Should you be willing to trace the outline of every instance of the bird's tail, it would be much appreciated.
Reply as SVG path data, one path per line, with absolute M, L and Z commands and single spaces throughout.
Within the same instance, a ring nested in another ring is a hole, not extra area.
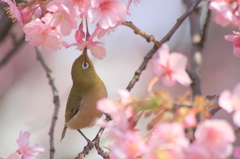
M 67 127 L 68 126 L 64 126 L 62 133 L 61 140 L 61 142 L 64 137 L 66 133 Z

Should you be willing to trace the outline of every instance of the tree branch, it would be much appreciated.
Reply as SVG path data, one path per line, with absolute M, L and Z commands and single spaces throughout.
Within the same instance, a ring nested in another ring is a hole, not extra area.
M 144 58 L 144 60 L 138 69 L 135 73 L 132 79 L 128 85 L 126 89 L 130 91 L 134 86 L 135 84 L 139 79 L 141 74 L 145 69 L 147 64 L 154 54 L 162 44 L 168 41 L 169 41 L 172 36 L 183 22 L 193 11 L 198 5 L 202 0 L 197 0 L 192 3 L 192 4 L 182 16 L 177 19 L 177 21 L 170 31 L 166 34 L 166 36 L 162 38 L 163 39 L 159 41 L 158 45 L 154 45 L 154 46 L 148 53 Z
M 151 42 L 152 41 L 157 47 L 159 44 L 158 40 L 154 37 L 154 36 L 146 34 L 146 33 L 138 28 L 130 21 L 125 21 L 127 22 L 123 22 L 123 25 L 127 26 L 133 30 L 135 34 L 137 34 L 141 36 L 146 39 L 147 42 Z
M 11 58 L 12 56 L 13 58 L 13 54 L 14 56 L 21 47 L 22 46 L 24 46 L 21 44 L 24 44 L 25 36 L 26 35 L 23 36 L 18 40 L 14 46 L 6 55 L 0 62 L 0 70 L 2 66 L 3 67 Z
M 208 8 L 207 15 L 206 16 L 202 31 L 201 35 L 201 39 L 200 44 L 199 44 L 202 49 L 204 46 L 205 40 L 206 42 L 208 27 L 209 29 L 209 25 L 211 18 L 211 13 L 212 13 L 209 7 Z M 210 0 L 208 3 L 209 6 L 210 2 Z
M 58 117 L 59 107 L 60 109 L 60 104 L 58 92 L 56 87 L 54 83 L 54 78 L 53 80 L 52 72 L 46 64 L 38 47 L 35 47 L 37 56 L 37 59 L 41 64 L 47 75 L 48 81 L 49 79 L 49 84 L 51 87 L 53 95 L 53 101 L 55 108 L 54 106 L 54 111 L 52 119 L 51 126 L 49 131 L 50 141 L 50 159 L 54 159 L 55 150 L 54 143 L 54 131 L 56 123 Z
M 193 97 L 196 95 L 201 95 L 200 77 L 200 73 L 202 61 L 202 47 L 200 46 L 201 38 L 201 27 L 199 17 L 199 11 L 196 7 L 193 12 L 189 17 L 191 32 L 191 39 L 192 45 L 191 52 L 191 56 L 190 60 L 191 70 L 189 71 L 188 72 L 193 81 L 191 85 L 191 86 Z M 193 4 L 192 0 L 183 0 L 187 7 L 189 7 Z

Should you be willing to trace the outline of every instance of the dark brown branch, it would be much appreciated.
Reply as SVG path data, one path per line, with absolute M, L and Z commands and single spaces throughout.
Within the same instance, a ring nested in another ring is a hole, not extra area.
M 21 44 L 24 44 L 25 36 L 25 35 L 21 37 L 16 43 L 13 47 L 6 55 L 0 62 L 0 68 L 4 66 L 11 58 L 11 56 L 12 58 L 14 54 L 15 55 L 23 45 Z
M 53 80 L 52 72 L 46 64 L 38 47 L 35 47 L 37 56 L 37 59 L 41 64 L 47 75 L 48 81 L 49 79 L 49 84 L 51 87 L 53 95 L 54 109 L 53 115 L 51 123 L 51 126 L 49 131 L 50 141 L 50 159 L 54 159 L 55 150 L 54 143 L 54 131 L 56 123 L 58 117 L 59 107 L 60 109 L 60 104 L 58 92 L 56 87 L 54 83 L 54 78 Z
M 1 27 L 0 32 L 0 43 L 6 38 L 13 25 L 13 23 L 11 19 L 10 19 L 6 13 L 2 16 L 2 17 L 0 21 L 0 29 Z
M 212 13 L 209 7 L 208 8 L 207 15 L 206 16 L 203 27 L 201 35 L 201 40 L 199 44 L 202 49 L 204 46 L 205 40 L 206 42 L 208 27 L 209 29 L 209 25 L 211 18 L 211 13 Z M 208 6 L 209 4 L 211 2 L 208 2 Z
M 191 32 L 191 41 L 192 43 L 190 63 L 191 67 L 191 70 L 189 71 L 188 72 L 193 81 L 191 85 L 191 86 L 193 97 L 196 95 L 201 95 L 200 77 L 200 73 L 202 61 L 202 47 L 200 47 L 201 37 L 201 27 L 199 17 L 199 12 L 197 8 L 196 7 L 193 11 L 193 12 L 189 17 Z M 183 0 L 187 7 L 189 7 L 193 4 L 192 0 Z
M 172 36 L 183 22 L 193 11 L 198 5 L 202 0 L 197 0 L 192 3 L 192 4 L 187 10 L 181 17 L 177 19 L 177 21 L 170 31 L 166 34 L 166 36 L 162 38 L 158 44 L 159 45 L 154 45 L 154 46 L 148 53 L 144 58 L 144 60 L 138 69 L 135 73 L 132 79 L 128 85 L 126 89 L 130 91 L 134 86 L 135 84 L 139 79 L 141 74 L 146 67 L 149 61 L 152 57 L 154 54 L 162 44 L 168 41 L 169 41 Z
M 146 39 L 147 42 L 151 42 L 152 41 L 157 47 L 159 44 L 158 40 L 154 37 L 154 36 L 146 34 L 146 33 L 138 28 L 130 21 L 125 21 L 127 22 L 123 22 L 123 25 L 127 26 L 133 30 L 135 34 L 137 34 L 141 36 Z

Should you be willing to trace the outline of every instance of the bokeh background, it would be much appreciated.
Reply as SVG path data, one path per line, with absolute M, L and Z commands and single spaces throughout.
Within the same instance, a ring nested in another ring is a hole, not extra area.
M 40 159 L 45 159 L 49 158 L 49 138 L 48 134 L 54 107 L 52 93 L 48 80 L 44 71 L 40 64 L 36 59 L 35 48 L 25 43 L 5 65 L 0 67 L 0 156 L 5 158 L 10 154 L 18 149 L 16 141 L 20 131 L 30 131 L 32 134 L 29 141 L 31 145 L 38 143 L 46 148 L 45 153 L 37 157 Z M 125 89 L 131 79 L 143 60 L 148 51 L 152 48 L 153 44 L 147 42 L 139 36 L 134 34 L 133 31 L 125 26 L 120 26 L 113 32 L 101 39 L 107 50 L 107 55 L 102 61 L 92 57 L 95 69 L 106 85 L 110 99 L 117 100 L 117 89 Z M 206 42 L 203 52 L 203 64 L 201 72 L 201 83 L 203 95 L 218 95 L 225 89 L 232 89 L 240 80 L 240 59 L 235 57 L 232 52 L 232 44 L 224 39 L 224 35 L 231 34 L 232 30 L 236 30 L 236 28 L 228 27 L 224 28 L 214 23 L 213 17 L 209 28 Z M 62 49 L 56 52 L 52 52 L 43 48 L 41 50 L 46 62 L 52 71 L 54 76 L 54 81 L 59 93 L 61 105 L 55 131 L 55 137 L 56 159 L 71 159 L 76 157 L 79 152 L 81 152 L 86 142 L 76 131 L 68 130 L 64 140 L 60 142 L 61 133 L 64 123 L 64 115 L 67 98 L 72 84 L 70 73 L 73 61 L 82 53 L 74 48 L 66 49 Z M 178 0 L 143 0 L 137 5 L 132 5 L 130 9 L 132 15 L 127 17 L 127 20 L 131 21 L 142 30 L 149 34 L 153 35 L 159 40 L 166 34 L 175 23 L 177 19 L 185 12 L 186 8 L 182 1 Z M 178 30 L 168 43 L 170 47 L 171 51 L 181 52 L 189 56 L 191 48 L 189 20 L 187 19 Z M 147 93 L 147 86 L 149 82 L 154 76 L 152 70 L 152 59 L 141 76 L 139 81 L 131 91 L 133 95 L 144 97 Z M 15 46 L 13 39 L 19 39 L 23 34 L 18 24 L 14 24 L 8 35 L 0 44 L 0 60 Z M 182 86 L 178 84 L 171 88 L 163 87 L 159 81 L 153 89 L 157 89 L 161 88 L 169 91 L 174 98 L 181 95 L 190 89 Z M 89 138 L 93 139 L 100 126 L 96 126 L 82 130 Z M 217 113 L 216 118 L 226 118 L 232 123 L 231 116 L 223 111 Z M 90 154 L 85 158 L 90 159 L 99 158 L 95 150 L 92 150 Z M 109 141 L 105 132 L 100 143 L 106 147 Z M 71 36 L 64 38 L 69 43 L 74 42 L 74 31 Z M 202 12 L 206 12 L 206 3 L 202 3 Z M 0 9 L 0 17 L 3 18 L 4 10 Z M 146 128 L 143 122 L 139 127 Z M 204 13 L 201 18 L 203 24 Z M 156 54 L 153 59 L 157 57 Z

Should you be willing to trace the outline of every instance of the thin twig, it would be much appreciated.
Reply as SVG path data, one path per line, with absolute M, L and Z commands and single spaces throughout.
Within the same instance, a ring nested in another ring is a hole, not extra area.
M 92 142 L 94 145 L 99 154 L 103 157 L 107 159 L 109 158 L 107 153 L 106 155 L 103 150 L 100 148 L 99 144 L 101 136 L 105 129 L 105 127 L 101 127 L 95 137 L 92 141 Z M 81 159 L 85 157 L 93 147 L 92 148 L 89 142 L 88 143 L 84 148 L 83 151 L 79 153 L 77 157 L 74 159 Z M 106 114 L 106 118 L 105 121 L 108 122 L 112 119 L 107 115 Z
M 23 36 L 18 40 L 14 46 L 6 55 L 0 62 L 0 68 L 4 66 L 11 58 L 12 56 L 13 58 L 13 54 L 14 56 L 22 45 L 23 46 L 22 44 L 24 44 L 25 36 L 26 35 Z
M 50 143 L 50 159 L 54 159 L 55 150 L 54 143 L 54 131 L 56 123 L 58 117 L 59 107 L 60 109 L 60 104 L 58 92 L 56 87 L 54 83 L 54 78 L 53 80 L 52 72 L 46 64 L 38 47 L 35 47 L 37 56 L 37 59 L 41 64 L 47 75 L 48 81 L 49 79 L 49 84 L 51 87 L 53 95 L 54 110 L 52 119 L 51 124 L 50 131 L 49 129 Z
M 125 21 L 127 22 L 123 22 L 123 25 L 127 26 L 133 30 L 135 34 L 137 34 L 141 36 L 146 39 L 147 42 L 151 42 L 152 41 L 157 47 L 159 44 L 158 40 L 154 37 L 154 36 L 146 34 L 146 33 L 138 28 L 130 21 Z
M 170 31 L 162 38 L 158 44 L 159 45 L 154 45 L 154 46 L 148 53 L 144 58 L 144 60 L 138 69 L 135 73 L 132 79 L 128 85 L 126 89 L 130 91 L 134 86 L 135 84 L 139 79 L 141 74 L 146 67 L 149 61 L 152 57 L 154 54 L 162 44 L 168 41 L 169 41 L 172 36 L 183 22 L 193 11 L 198 5 L 202 0 L 197 0 L 192 3 L 192 4 L 187 10 L 181 17 L 177 19 L 177 21 Z

